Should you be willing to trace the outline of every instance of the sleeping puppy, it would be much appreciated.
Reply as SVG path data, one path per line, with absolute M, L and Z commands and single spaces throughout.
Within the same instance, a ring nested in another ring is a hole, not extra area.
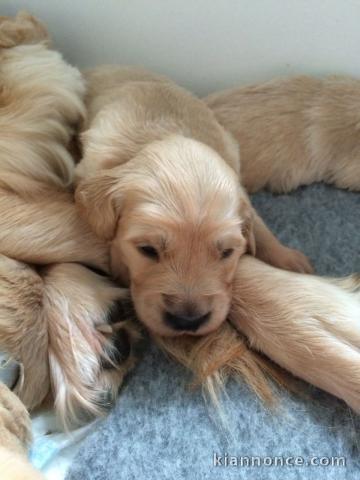
M 228 319 L 218 330 L 202 338 L 154 338 L 168 354 L 194 372 L 196 383 L 202 384 L 213 400 L 223 389 L 226 377 L 243 377 L 262 400 L 270 403 L 274 400 L 268 377 L 283 385 L 289 386 L 289 378 L 262 356 L 257 356 L 256 352 L 264 354 L 292 374 L 342 399 L 359 414 L 360 410 L 360 276 L 356 274 L 342 279 L 325 278 L 285 271 L 275 268 L 248 255 L 244 255 L 240 260 L 234 277 L 232 302 Z M 236 336 L 236 330 L 241 334 Z
M 232 281 L 239 258 L 247 251 L 277 266 L 302 271 L 310 271 L 310 266 L 303 255 L 280 244 L 257 216 L 240 184 L 238 147 L 232 138 L 219 124 L 210 110 L 199 100 L 167 79 L 142 70 L 112 66 L 104 66 L 86 74 L 88 88 L 86 104 L 88 112 L 82 136 L 83 156 L 77 168 L 78 185 L 76 191 L 76 201 L 98 237 L 111 243 L 111 261 L 112 273 L 130 286 L 137 314 L 145 324 L 161 335 L 178 335 L 182 334 L 203 335 L 217 328 L 226 319 L 231 299 Z
M 323 181 L 339 187 L 354 190 L 360 190 L 360 150 L 358 138 L 358 127 L 360 120 L 360 81 L 354 78 L 335 76 L 327 77 L 322 79 L 304 76 L 289 78 L 277 79 L 261 84 L 234 88 L 212 94 L 204 99 L 215 115 L 220 124 L 237 140 L 241 147 L 241 160 L 242 182 L 248 192 L 254 192 L 264 187 L 276 192 L 287 192 L 301 185 L 305 185 L 317 181 Z
M 45 398 L 52 395 L 59 418 L 68 426 L 99 412 L 110 405 L 116 396 L 125 374 L 131 365 L 130 333 L 120 307 L 128 293 L 88 268 L 109 272 L 109 255 L 107 243 L 98 239 L 86 222 L 80 216 L 73 200 L 72 185 L 74 166 L 69 147 L 75 126 L 84 115 L 83 95 L 85 90 L 83 80 L 78 70 L 65 63 L 60 54 L 47 48 L 49 40 L 46 30 L 38 20 L 26 13 L 21 13 L 14 18 L 0 17 L 0 290 L 0 350 L 21 364 L 21 376 L 14 390 L 29 410 L 41 404 Z

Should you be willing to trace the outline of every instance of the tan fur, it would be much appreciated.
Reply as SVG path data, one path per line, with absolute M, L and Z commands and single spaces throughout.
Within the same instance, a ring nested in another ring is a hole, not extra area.
M 359 314 L 359 299 L 332 281 L 278 270 L 247 256 L 242 256 L 237 267 L 237 259 L 231 265 L 227 294 L 217 300 L 225 309 L 213 324 L 219 328 L 214 331 L 199 329 L 203 337 L 163 337 L 171 332 L 164 327 L 161 316 L 169 296 L 173 304 L 179 303 L 178 273 L 200 305 L 204 302 L 197 289 L 203 292 L 215 290 L 221 274 L 218 265 L 208 254 L 213 229 L 226 233 L 226 218 L 231 220 L 229 227 L 236 225 L 236 215 L 229 213 L 236 210 L 236 184 L 223 162 L 224 155 L 212 140 L 212 147 L 221 157 L 203 147 L 204 140 L 198 143 L 198 118 L 193 110 L 191 119 L 180 117 L 188 107 L 189 98 L 178 96 L 176 88 L 163 78 L 145 77 L 147 73 L 113 68 L 96 69 L 89 77 L 90 87 L 88 102 L 89 116 L 83 136 L 83 159 L 78 168 L 78 175 L 83 178 L 76 193 L 78 201 L 97 234 L 112 241 L 112 269 L 124 279 L 130 277 L 132 294 L 137 312 L 144 323 L 154 332 L 153 338 L 171 356 L 194 372 L 196 383 L 200 383 L 214 399 L 228 376 L 243 376 L 263 400 L 271 401 L 274 393 L 269 385 L 269 377 L 286 386 L 289 380 L 279 368 L 251 350 L 243 334 L 248 336 L 252 348 L 267 354 L 284 368 L 342 398 L 358 412 L 359 406 L 355 399 L 359 383 L 356 378 L 357 356 L 341 360 L 355 349 L 345 343 L 352 341 L 346 333 L 356 326 Z M 266 228 L 258 218 L 253 226 L 257 247 L 262 249 L 262 257 L 270 262 L 272 254 L 277 251 L 278 245 L 266 236 Z M 144 260 L 136 250 L 136 245 L 153 245 L 160 253 L 160 261 Z M 184 123 L 191 133 L 194 120 L 195 140 L 182 137 Z M 172 95 L 186 105 L 179 116 Z M 229 323 L 219 324 L 231 302 Z M 342 379 L 337 364 L 349 369 L 350 374 Z M 239 258 L 246 250 L 243 245 L 238 253 Z M 330 339 L 323 343 L 323 335 Z M 237 334 L 233 326 L 242 332 Z M 244 198 L 241 190 L 239 200 Z M 172 246 L 176 254 L 172 256 Z
M 360 80 L 344 77 L 330 77 L 322 79 L 302 76 L 293 78 L 277 79 L 263 84 L 236 88 L 212 94 L 205 99 L 207 105 L 211 108 L 220 124 L 235 137 L 241 147 L 241 172 L 243 184 L 248 191 L 253 192 L 265 187 L 277 192 L 287 192 L 299 186 L 317 181 L 324 181 L 342 188 L 360 190 L 360 149 L 359 144 L 360 100 Z
M 180 337 L 164 337 L 152 334 L 152 338 L 165 353 L 188 369 L 193 373 L 192 387 L 200 387 L 203 391 L 204 395 L 210 399 L 214 405 L 221 407 L 221 395 L 225 388 L 227 381 L 231 378 L 245 381 L 261 401 L 266 405 L 274 407 L 277 405 L 277 396 L 274 387 L 276 385 L 291 389 L 293 388 L 292 382 L 286 372 L 260 354 L 251 349 L 245 336 L 226 321 L 215 331 L 201 337 L 184 336 Z
M 65 426 L 73 426 L 80 423 L 87 416 L 100 414 L 103 409 L 102 405 L 111 405 L 117 395 L 117 391 L 123 380 L 124 375 L 133 365 L 133 357 L 120 365 L 114 365 L 114 369 L 101 369 L 101 359 L 108 360 L 112 350 L 111 335 L 103 335 L 96 328 L 110 322 L 107 319 L 108 313 L 117 302 L 124 300 L 125 291 L 112 285 L 106 278 L 100 276 L 77 264 L 62 264 L 45 267 L 38 273 L 28 266 L 0 254 L 0 348 L 22 365 L 21 376 L 14 390 L 28 409 L 33 409 L 44 401 L 47 396 L 51 394 L 60 419 Z M 125 322 L 120 325 L 129 335 L 133 336 L 133 330 Z
M 2 480 L 40 480 L 44 477 L 32 467 L 26 458 L 27 450 L 31 437 L 31 425 L 29 415 L 21 401 L 4 385 L 0 383 L 0 472 Z
M 264 353 L 280 365 L 295 375 L 321 388 L 346 401 L 356 412 L 360 412 L 360 278 L 357 274 L 342 280 L 302 275 L 273 268 L 246 255 L 240 262 L 235 279 L 233 300 L 230 315 L 230 321 L 247 336 L 252 347 Z
M 74 126 L 85 115 L 82 99 L 85 87 L 79 71 L 64 62 L 59 53 L 47 49 L 44 43 L 45 30 L 34 18 L 24 13 L 13 19 L 0 17 L 0 46 L 9 43 L 14 48 L 0 49 L 0 131 L 0 241 L 1 253 L 26 262 L 45 264 L 54 261 L 82 261 L 106 270 L 108 261 L 106 246 L 95 237 L 73 208 L 72 196 L 66 191 L 73 178 L 73 162 L 67 148 L 74 131 Z M 22 43 L 35 42 L 37 37 L 38 43 L 32 45 Z M 21 44 L 17 45 L 19 30 Z M 29 238 L 33 248 L 29 249 Z
M 79 214 L 75 206 L 71 189 L 74 167 L 68 148 L 76 125 L 84 115 L 83 93 L 85 89 L 83 80 L 78 70 L 66 64 L 58 53 L 47 49 L 47 32 L 40 23 L 24 12 L 13 19 L 4 17 L 0 18 L 0 215 L 0 349 L 11 356 L 21 364 L 21 377 L 14 390 L 27 408 L 33 409 L 51 395 L 57 412 L 64 425 L 71 426 L 95 414 L 99 414 L 112 403 L 125 374 L 132 367 L 132 356 L 121 362 L 114 346 L 121 335 L 132 344 L 134 329 L 125 322 L 111 324 L 125 319 L 117 315 L 118 303 L 128 296 L 125 291 L 76 262 L 99 268 L 106 272 L 109 268 L 109 254 L 106 242 L 99 240 Z
M 200 309 L 216 311 L 211 328 L 220 327 L 202 337 L 155 338 L 162 348 L 196 374 L 195 382 L 203 384 L 214 400 L 227 376 L 243 376 L 261 398 L 271 401 L 273 392 L 268 382 L 269 376 L 281 384 L 288 384 L 283 372 L 265 358 L 251 350 L 243 334 L 247 334 L 253 348 L 267 353 L 283 367 L 342 398 L 358 411 L 357 353 L 351 345 L 358 347 L 357 326 L 359 303 L 357 280 L 324 280 L 277 270 L 241 253 L 254 248 L 253 235 L 262 257 L 288 268 L 297 257 L 274 240 L 249 206 L 247 198 L 239 185 L 231 160 L 237 158 L 237 146 L 201 104 L 183 90 L 175 104 L 180 116 L 175 118 L 167 110 L 153 111 L 152 104 L 163 106 L 162 99 L 179 91 L 169 81 L 143 73 L 136 73 L 137 85 L 132 85 L 134 70 L 97 70 L 90 82 L 88 130 L 84 135 L 85 156 L 77 174 L 86 177 L 76 194 L 95 232 L 106 240 L 97 240 L 85 223 L 79 219 L 67 187 L 73 173 L 66 152 L 71 133 L 72 115 L 54 119 L 53 126 L 60 120 L 61 128 L 48 126 L 39 108 L 39 131 L 49 133 L 48 140 L 60 143 L 55 155 L 36 149 L 44 140 L 41 134 L 27 137 L 26 128 L 19 132 L 35 161 L 22 163 L 15 138 L 5 140 L 9 151 L 14 145 L 14 163 L 0 157 L 1 180 L 0 233 L 0 279 L 0 346 L 23 364 L 22 377 L 15 390 L 28 406 L 35 406 L 51 392 L 62 421 L 80 421 L 88 415 L 97 414 L 98 399 L 111 400 L 126 371 L 131 367 L 132 358 L 112 369 L 104 368 L 104 362 L 112 363 L 113 336 L 123 328 L 132 339 L 133 328 L 126 323 L 111 325 L 108 317 L 115 302 L 124 297 L 124 291 L 80 264 L 53 264 L 60 261 L 81 262 L 107 269 L 107 240 L 112 240 L 112 268 L 126 279 L 129 269 L 132 276 L 132 291 L 139 314 L 151 328 L 169 334 L 156 323 L 161 305 L 176 307 L 190 291 Z M 140 257 L 135 249 L 146 240 L 163 249 L 164 236 L 171 241 L 159 268 Z M 21 112 L 31 91 L 24 89 L 24 99 L 7 93 L 7 98 L 19 106 L 18 124 L 23 126 Z M 236 248 L 236 256 L 226 263 L 219 262 L 219 248 Z M 10 62 L 5 70 L 14 75 L 20 55 L 0 57 L 2 61 Z M 0 459 L 14 455 L 0 447 Z M 220 324 L 229 309 L 231 321 Z M 35 45 L 34 56 L 45 53 Z M 81 118 L 81 109 L 75 108 L 77 118 Z M 153 96 L 146 94 L 150 82 Z M 113 81 L 119 82 L 119 89 L 113 88 Z M 188 124 L 189 118 L 194 119 L 194 126 Z M 22 262 L 36 263 L 36 268 Z M 134 116 L 134 99 L 138 116 Z M 304 322 L 296 322 L 299 314 Z M 123 86 L 127 93 L 121 98 Z
M 157 338 L 159 345 L 175 359 L 193 371 L 196 382 L 203 385 L 207 394 L 216 400 L 228 377 L 241 375 L 261 398 L 268 402 L 273 400 L 273 390 L 269 388 L 268 379 L 271 378 L 282 385 L 292 386 L 285 374 L 262 357 L 258 357 L 249 347 L 242 334 L 246 336 L 252 349 L 265 354 L 279 365 L 297 376 L 325 390 L 342 399 L 357 412 L 360 412 L 360 353 L 360 275 L 355 275 L 342 279 L 330 279 L 289 272 L 272 267 L 246 254 L 241 259 L 234 279 L 232 303 L 228 322 L 223 323 L 218 330 L 202 338 Z M 232 324 L 241 334 L 236 336 Z
M 239 257 L 247 250 L 281 267 L 308 270 L 308 264 L 303 255 L 281 245 L 271 234 L 252 208 L 238 178 L 240 163 L 236 144 L 228 133 L 220 126 L 204 103 L 168 80 L 134 68 L 104 66 L 98 68 L 86 75 L 89 88 L 87 99 L 88 115 L 82 136 L 83 157 L 77 168 L 77 176 L 81 180 L 76 191 L 76 200 L 98 237 L 111 241 L 112 272 L 125 283 L 129 280 L 137 314 L 152 330 L 165 335 L 175 334 L 174 329 L 164 323 L 163 316 L 168 312 L 178 316 L 191 309 L 198 317 L 209 314 L 209 321 L 192 333 L 203 334 L 215 329 L 225 319 L 230 303 L 232 278 Z M 138 249 L 142 246 L 149 246 L 157 250 L 158 261 L 146 258 Z M 224 250 L 235 251 L 226 259 L 221 259 Z

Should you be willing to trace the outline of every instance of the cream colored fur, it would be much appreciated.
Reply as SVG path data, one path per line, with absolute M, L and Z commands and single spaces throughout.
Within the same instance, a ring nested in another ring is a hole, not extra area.
M 356 398 L 360 384 L 356 334 L 358 327 L 360 308 L 357 277 L 338 281 L 293 273 L 277 269 L 246 255 L 243 243 L 237 243 L 238 256 L 228 267 L 229 290 L 215 302 L 230 308 L 230 321 L 242 333 L 238 337 L 227 323 L 220 324 L 224 311 L 213 321 L 214 331 L 201 329 L 198 333 L 207 335 L 201 338 L 165 338 L 171 333 L 163 326 L 162 313 L 169 304 L 164 297 L 173 296 L 179 303 L 178 274 L 200 304 L 205 304 L 199 293 L 219 291 L 216 281 L 224 274 L 216 262 L 206 253 L 214 230 L 226 232 L 229 227 L 247 223 L 236 218 L 239 202 L 244 201 L 243 191 L 236 191 L 236 180 L 224 162 L 238 172 L 239 158 L 233 153 L 234 142 L 213 124 L 213 117 L 191 96 L 161 77 L 128 68 L 101 67 L 88 74 L 89 88 L 87 103 L 89 113 L 83 135 L 83 158 L 77 170 L 80 181 L 76 194 L 78 201 L 97 234 L 112 241 L 111 255 L 113 271 L 130 280 L 135 307 L 140 318 L 155 333 L 154 338 L 170 355 L 191 369 L 212 393 L 228 374 L 244 376 L 262 398 L 271 398 L 263 372 L 282 382 L 282 374 L 251 352 L 242 334 L 247 336 L 253 348 L 266 354 L 284 368 L 343 399 L 358 412 L 360 407 Z M 301 156 L 289 156 L 285 165 L 285 153 L 310 135 L 299 124 L 307 98 L 304 87 L 318 80 L 289 80 L 291 94 L 286 88 L 286 81 L 237 91 L 213 96 L 206 100 L 220 120 L 245 147 L 244 179 L 246 187 L 253 191 L 259 188 L 247 180 L 252 171 L 255 179 L 268 175 L 282 185 L 285 173 L 272 174 L 272 165 L 289 174 L 290 185 L 281 189 L 293 188 L 304 182 L 301 172 L 307 170 L 307 181 L 328 180 L 320 160 L 310 168 L 311 158 L 302 171 Z M 341 130 L 341 117 L 322 116 L 331 97 L 328 90 L 321 99 L 312 98 L 325 104 L 313 109 L 314 137 L 325 121 L 333 122 L 335 130 Z M 154 246 L 159 255 L 156 262 L 143 260 L 135 248 L 144 244 Z M 269 239 L 263 244 L 254 224 L 256 247 L 261 246 L 262 258 L 270 260 L 265 253 L 268 247 L 270 257 L 276 250 Z M 348 164 L 333 162 L 333 170 L 356 174 L 357 160 L 353 156 Z M 341 95 L 332 100 L 339 110 L 349 108 Z M 216 142 L 216 138 L 227 139 L 228 151 Z M 272 144 L 280 146 L 279 161 Z M 254 150 L 247 156 L 247 144 L 254 145 Z M 359 189 L 360 179 L 354 178 L 354 186 Z M 261 184 L 276 190 L 276 184 Z M 289 114 L 284 125 L 282 112 Z M 207 141 L 205 128 L 212 132 Z M 252 126 L 244 125 L 251 116 Z M 252 94 L 256 104 L 252 110 Z M 342 89 L 344 97 L 350 92 Z
M 31 427 L 30 418 L 28 413 L 24 406 L 14 393 L 13 393 L 4 385 L 0 383 L 0 475 L 2 480 L 40 480 L 44 478 L 41 474 L 32 467 L 26 458 L 27 454 L 27 448 L 31 439 Z
M 342 188 L 360 190 L 360 149 L 358 140 L 360 116 L 360 80 L 347 77 L 329 77 L 322 79 L 302 76 L 292 78 L 276 79 L 263 84 L 236 88 L 210 95 L 205 100 L 219 122 L 238 142 L 241 147 L 241 171 L 243 186 L 252 193 L 264 187 L 276 192 L 287 192 L 299 186 L 317 181 L 324 181 Z
M 234 283 L 234 292 L 229 319 L 232 324 L 247 336 L 252 348 L 264 353 L 278 364 L 297 376 L 325 390 L 342 399 L 359 414 L 360 411 L 360 274 L 341 279 L 324 278 L 282 271 L 248 256 L 244 256 L 239 263 Z
M 253 350 L 266 355 L 279 365 L 296 376 L 313 384 L 342 399 L 356 412 L 360 413 L 360 278 L 358 274 L 341 279 L 324 278 L 280 270 L 264 263 L 247 254 L 240 259 L 234 279 L 232 301 L 228 320 L 215 331 L 201 338 L 168 338 L 154 337 L 158 344 L 173 358 L 193 371 L 195 383 L 202 384 L 207 394 L 217 401 L 227 378 L 240 376 L 245 379 L 261 399 L 270 402 L 274 399 L 273 390 L 269 387 L 268 379 L 272 378 L 276 383 L 292 387 L 291 379 L 261 356 L 257 356 Z M 233 327 L 238 331 L 237 336 Z
M 226 307 L 211 327 L 218 328 L 202 337 L 153 337 L 172 356 L 192 370 L 212 395 L 227 375 L 243 376 L 262 398 L 271 400 L 267 374 L 283 384 L 282 371 L 248 347 L 245 333 L 254 349 L 264 352 L 289 371 L 344 399 L 354 410 L 359 411 L 358 347 L 359 285 L 357 277 L 341 280 L 321 279 L 276 269 L 242 253 L 256 248 L 263 259 L 288 268 L 305 268 L 303 258 L 281 246 L 268 232 L 249 204 L 238 178 L 238 146 L 201 102 L 160 76 L 110 66 L 91 73 L 88 100 L 89 115 L 85 124 L 84 157 L 77 174 L 85 179 L 77 190 L 78 200 L 99 240 L 76 210 L 71 194 L 72 166 L 68 150 L 74 124 L 83 117 L 82 95 L 84 90 L 79 73 L 46 48 L 48 40 L 45 28 L 34 18 L 23 13 L 14 19 L 0 18 L 0 80 L 5 87 L 0 92 L 0 103 L 3 109 L 0 162 L 0 346 L 22 364 L 22 375 L 15 391 L 30 409 L 51 395 L 64 424 L 98 413 L 98 405 L 113 399 L 126 371 L 132 366 L 132 356 L 118 365 L 114 349 L 116 335 L 123 330 L 132 342 L 134 329 L 117 314 L 118 300 L 124 301 L 125 291 L 79 263 L 109 270 L 108 240 L 112 240 L 112 268 L 124 277 L 132 270 L 132 292 L 143 320 L 154 295 L 168 306 L 179 301 L 178 279 L 171 276 L 169 265 L 182 273 L 184 285 L 193 287 L 199 309 Z M 28 418 L 23 406 L 0 384 L 0 462 L 4 479 L 39 478 L 24 458 L 28 436 Z M 133 251 L 146 239 L 160 250 L 165 230 L 175 253 L 166 252 L 168 262 L 157 273 Z M 244 179 L 246 188 L 260 188 L 250 180 L 251 157 L 245 154 Z M 219 252 L 234 247 L 237 255 L 227 263 L 219 262 Z M 278 189 L 290 188 L 304 181 L 300 173 L 287 188 L 279 176 Z M 159 311 L 149 311 L 150 328 L 158 327 Z M 332 180 L 323 172 L 312 171 L 313 179 Z M 275 172 L 263 183 L 276 190 Z M 223 100 L 222 93 L 213 107 L 217 116 Z M 355 166 L 351 172 L 356 181 L 356 157 L 348 157 Z M 231 322 L 222 323 L 229 308 Z M 339 131 L 340 114 L 335 120 L 335 131 Z M 270 136 L 263 145 L 266 149 L 272 144 Z M 165 103 L 175 101 L 169 112 Z M 255 176 L 263 173 L 258 163 Z M 165 299 L 159 296 L 170 286 Z M 286 138 L 279 149 L 286 151 Z M 344 163 L 344 177 L 349 167 Z
M 0 140 L 0 347 L 22 365 L 22 375 L 14 390 L 27 408 L 33 409 L 49 396 L 53 397 L 58 415 L 66 427 L 100 412 L 113 401 L 125 374 L 132 364 L 131 356 L 121 362 L 114 346 L 122 335 L 131 342 L 132 331 L 118 314 L 119 303 L 127 297 L 127 292 L 80 264 L 84 264 L 108 271 L 109 251 L 105 242 L 98 240 L 76 209 L 71 190 L 74 166 L 69 150 L 74 128 L 84 114 L 83 95 L 86 87 L 78 70 L 66 64 L 59 54 L 47 49 L 48 39 L 46 29 L 35 19 L 24 12 L 13 19 L 0 17 L 0 126 L 2 134 Z
M 269 262 L 281 267 L 303 271 L 311 270 L 303 255 L 281 245 L 269 231 L 252 208 L 239 180 L 240 162 L 236 142 L 220 125 L 204 103 L 170 81 L 143 70 L 127 67 L 104 66 L 87 73 L 88 92 L 86 99 L 88 114 L 81 137 L 83 156 L 77 168 L 78 185 L 75 199 L 97 235 L 111 242 L 112 273 L 125 283 L 129 281 L 136 310 L 141 320 L 158 333 L 170 335 L 178 333 L 163 322 L 163 315 L 178 315 L 190 309 L 198 316 L 210 315 L 209 322 L 196 330 L 196 334 L 204 334 L 216 328 L 226 317 L 231 297 L 231 281 L 239 257 L 247 250 Z M 142 245 L 156 250 L 157 261 L 149 261 L 141 252 Z M 232 252 L 226 260 L 222 256 L 226 250 Z

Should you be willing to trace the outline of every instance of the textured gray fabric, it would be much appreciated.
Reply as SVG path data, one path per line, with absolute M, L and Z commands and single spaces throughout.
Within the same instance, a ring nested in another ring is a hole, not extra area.
M 303 384 L 307 396 L 292 396 L 285 392 L 281 393 L 281 412 L 268 412 L 245 386 L 231 381 L 222 404 L 229 427 L 222 427 L 218 415 L 204 403 L 200 393 L 186 388 L 188 377 L 182 368 L 164 357 L 155 347 L 149 345 L 142 361 L 122 392 L 116 407 L 109 416 L 87 440 L 77 456 L 66 480 L 132 480 L 161 480 L 286 479 L 343 479 L 352 480 L 360 477 L 360 420 L 340 401 L 312 387 Z M 311 257 L 319 273 L 340 275 L 360 270 L 360 195 L 337 190 L 323 185 L 313 185 L 289 195 L 275 196 L 268 193 L 259 193 L 253 197 L 254 205 L 283 242 L 301 249 Z M 276 466 L 247 467 L 235 466 L 213 466 L 213 452 L 235 456 L 303 456 L 306 462 L 310 457 L 346 456 L 346 466 Z

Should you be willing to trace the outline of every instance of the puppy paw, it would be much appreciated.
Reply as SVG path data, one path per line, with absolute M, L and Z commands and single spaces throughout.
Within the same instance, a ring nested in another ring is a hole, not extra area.
M 313 273 L 314 270 L 309 260 L 302 252 L 295 249 L 289 248 L 282 245 L 271 257 L 269 263 L 276 267 L 286 270 L 292 271 L 300 273 Z
M 0 383 L 0 445 L 17 452 L 24 453 L 31 439 L 31 423 L 29 415 L 25 407 L 16 395 L 9 390 L 5 385 Z
M 97 326 L 97 330 L 105 336 L 106 340 L 101 361 L 101 370 L 100 375 L 106 375 L 111 371 L 117 372 L 119 378 L 117 384 L 120 387 L 124 377 L 133 367 L 136 362 L 135 348 L 141 336 L 139 328 L 133 320 L 128 320 L 135 315 L 127 310 L 126 302 L 122 301 L 116 303 L 107 318 L 107 323 Z

